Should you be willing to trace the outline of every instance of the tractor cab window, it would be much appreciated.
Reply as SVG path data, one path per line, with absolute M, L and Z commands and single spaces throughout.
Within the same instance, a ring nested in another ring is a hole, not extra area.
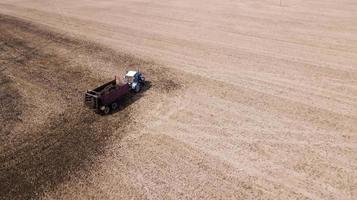
M 134 78 L 135 77 L 131 77 L 127 76 L 125 78 L 127 83 L 132 83 Z

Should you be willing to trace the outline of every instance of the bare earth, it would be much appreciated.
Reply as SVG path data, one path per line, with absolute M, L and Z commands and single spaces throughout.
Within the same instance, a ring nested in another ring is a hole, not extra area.
M 353 0 L 283 0 L 281 7 L 278 0 L 244 0 L 240 1 L 188 0 L 174 1 L 164 0 L 106 1 L 84 0 L 31 0 L 25 1 L 1 0 L 0 8 L 0 199 L 7 199 L 210 199 L 357 199 L 357 2 Z M 150 82 L 142 94 L 124 99 L 120 110 L 104 117 L 90 111 L 83 106 L 83 92 L 113 78 L 133 66 L 140 65 Z

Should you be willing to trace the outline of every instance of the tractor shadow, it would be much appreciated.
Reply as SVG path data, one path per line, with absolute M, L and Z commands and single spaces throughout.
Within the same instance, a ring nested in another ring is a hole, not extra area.
M 112 111 L 107 115 L 112 115 L 123 110 L 124 110 L 131 105 L 141 98 L 145 96 L 145 94 L 152 86 L 152 82 L 150 81 L 146 81 L 144 86 L 142 87 L 140 93 L 130 92 L 121 99 L 116 102 L 117 104 L 118 102 L 118 108 L 114 110 L 110 110 Z

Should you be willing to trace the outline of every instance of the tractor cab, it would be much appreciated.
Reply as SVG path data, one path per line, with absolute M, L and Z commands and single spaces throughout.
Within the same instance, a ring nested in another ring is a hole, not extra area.
M 138 92 L 140 91 L 145 81 L 145 79 L 143 75 L 138 71 L 127 71 L 127 72 L 124 78 L 126 83 L 130 86 L 133 91 Z

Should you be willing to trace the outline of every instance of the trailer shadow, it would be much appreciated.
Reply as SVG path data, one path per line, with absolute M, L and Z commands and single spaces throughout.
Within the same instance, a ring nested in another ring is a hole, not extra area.
M 150 81 L 146 81 L 144 86 L 139 93 L 132 92 L 128 93 L 125 97 L 117 101 L 118 105 L 119 105 L 117 109 L 111 111 L 108 115 L 112 115 L 123 110 L 124 110 L 131 105 L 141 98 L 145 96 L 145 94 L 152 86 L 152 82 Z

